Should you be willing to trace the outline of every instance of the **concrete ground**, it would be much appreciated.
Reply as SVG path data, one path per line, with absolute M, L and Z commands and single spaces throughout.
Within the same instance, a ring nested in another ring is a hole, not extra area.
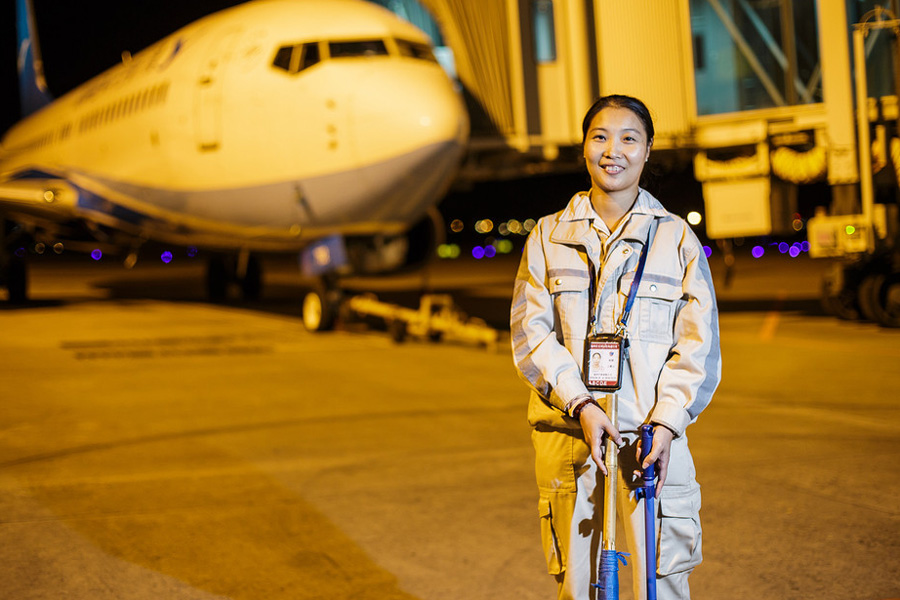
M 26 308 L 0 307 L 0 599 L 324 599 L 351 598 L 440 600 L 555 597 L 541 554 L 524 385 L 516 378 L 506 346 L 488 350 L 460 344 L 392 343 L 383 331 L 359 328 L 319 335 L 305 333 L 299 319 L 300 290 L 289 268 L 270 269 L 264 300 L 215 306 L 201 302 L 199 265 L 140 266 L 130 273 L 101 264 L 47 260 L 33 272 L 34 304 Z M 900 597 L 900 426 L 900 332 L 824 317 L 814 300 L 823 263 L 779 258 L 739 262 L 733 285 L 725 289 L 717 261 L 724 361 L 724 381 L 713 403 L 689 431 L 703 493 L 704 561 L 691 578 L 694 599 L 758 599 L 881 600 Z M 430 286 L 451 291 L 466 311 L 502 328 L 516 263 L 444 263 L 430 275 Z M 419 278 L 351 282 L 401 301 L 422 284 Z M 623 598 L 628 598 L 628 569 L 622 572 Z

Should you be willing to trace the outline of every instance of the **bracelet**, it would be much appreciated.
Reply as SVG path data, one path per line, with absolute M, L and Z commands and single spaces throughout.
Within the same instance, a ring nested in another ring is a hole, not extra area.
M 577 420 L 580 420 L 580 415 L 583 410 L 587 405 L 592 404 L 596 406 L 599 406 L 593 398 L 587 398 L 576 405 L 571 411 L 572 417 Z

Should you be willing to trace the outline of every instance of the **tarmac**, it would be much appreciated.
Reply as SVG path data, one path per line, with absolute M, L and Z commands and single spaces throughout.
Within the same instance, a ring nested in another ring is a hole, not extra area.
M 418 340 L 396 345 L 377 323 L 354 323 L 332 333 L 309 335 L 300 324 L 301 285 L 291 264 L 269 264 L 263 300 L 212 305 L 203 301 L 201 263 L 141 264 L 127 272 L 116 265 L 49 258 L 33 267 L 33 304 L 21 308 L 0 304 L 0 373 L 4 385 L 0 415 L 0 599 L 411 599 L 429 600 L 548 599 L 556 596 L 541 553 L 532 448 L 525 418 L 527 390 L 514 373 L 505 339 L 494 348 Z M 807 259 L 739 257 L 731 285 L 725 286 L 721 260 L 714 254 L 724 358 L 723 382 L 712 404 L 688 430 L 703 492 L 704 562 L 690 577 L 694 599 L 882 600 L 900 597 L 900 405 L 897 400 L 900 333 L 866 323 L 839 321 L 823 314 L 816 301 L 821 273 L 829 264 Z M 425 275 L 347 281 L 349 290 L 372 291 L 388 301 L 413 304 L 422 290 L 449 292 L 464 311 L 505 332 L 515 256 L 489 262 L 470 259 L 440 263 Z M 621 571 L 622 598 L 630 598 L 630 566 Z

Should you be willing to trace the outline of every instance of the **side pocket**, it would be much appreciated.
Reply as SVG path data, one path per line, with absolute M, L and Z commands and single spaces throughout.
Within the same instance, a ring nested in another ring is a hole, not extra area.
M 658 544 L 658 575 L 663 576 L 688 571 L 702 563 L 702 533 L 699 517 L 701 502 L 700 488 L 697 487 L 684 494 L 666 495 L 665 490 L 659 499 L 660 533 Z
M 559 538 L 553 525 L 553 513 L 550 498 L 541 495 L 539 502 L 539 510 L 541 522 L 541 532 L 542 544 L 547 562 L 548 569 L 548 573 L 552 575 L 558 575 L 563 571 L 563 567 L 565 560 L 561 552 L 561 546 Z

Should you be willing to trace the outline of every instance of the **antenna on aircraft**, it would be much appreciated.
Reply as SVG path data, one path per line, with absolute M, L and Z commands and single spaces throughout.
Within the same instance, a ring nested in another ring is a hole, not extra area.
M 39 110 L 52 102 L 52 98 L 48 91 L 44 73 L 34 16 L 32 0 L 17 0 L 17 24 L 18 58 L 17 67 L 19 78 L 19 85 L 21 112 L 23 118 Z

